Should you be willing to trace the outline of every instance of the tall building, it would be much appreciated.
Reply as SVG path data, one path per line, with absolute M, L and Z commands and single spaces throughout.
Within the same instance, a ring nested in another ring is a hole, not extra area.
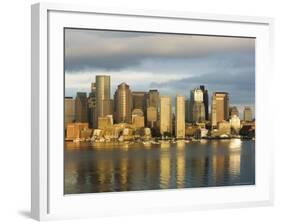
M 171 97 L 169 96 L 161 96 L 160 101 L 160 132 L 162 135 L 167 134 L 172 134 L 172 106 Z
M 91 92 L 89 93 L 88 102 L 88 116 L 89 126 L 92 128 L 96 128 L 97 126 L 96 122 L 95 124 L 96 110 L 96 85 L 95 83 L 91 83 Z
M 137 91 L 133 91 L 132 94 L 132 99 L 133 103 L 132 108 L 135 109 L 141 109 L 145 114 L 146 110 L 146 106 L 147 94 L 146 92 Z
M 177 138 L 185 138 L 185 97 L 183 96 L 176 96 L 176 109 L 175 126 L 175 133 Z
M 212 110 L 211 114 L 212 122 L 212 126 L 217 126 L 217 123 L 222 121 L 224 120 L 228 120 L 229 118 L 229 94 L 226 92 L 214 92 L 212 98 Z
M 147 107 L 147 126 L 151 128 L 155 128 L 157 124 L 157 111 L 156 107 Z
M 253 120 L 252 111 L 250 107 L 245 107 L 244 110 L 244 121 L 252 121 Z
M 239 111 L 237 107 L 235 106 L 233 106 L 229 108 L 229 116 L 231 117 L 235 115 L 238 117 L 239 117 Z
M 64 102 L 64 110 L 65 112 L 64 125 L 66 129 L 67 125 L 68 124 L 74 122 L 75 118 L 75 100 L 71 97 L 65 97 Z
M 98 117 L 103 117 L 110 114 L 107 113 L 109 112 L 105 110 L 107 109 L 105 108 L 110 108 L 110 106 L 108 105 L 110 102 L 110 76 L 104 75 L 100 75 L 96 76 L 96 114 L 95 120 L 96 124 L 98 121 Z
M 201 88 L 196 88 L 192 90 L 191 89 L 190 98 L 190 120 L 193 122 L 201 122 L 205 121 L 205 116 L 206 110 L 205 112 L 204 98 L 204 94 Z
M 125 83 L 124 82 L 119 85 L 115 93 L 114 99 L 115 99 L 114 105 L 115 107 L 115 119 L 117 123 L 131 123 L 132 102 L 132 96 L 131 91 L 129 87 L 130 86 Z
M 190 100 L 186 99 L 185 102 L 185 121 L 188 122 L 192 122 L 190 108 Z
M 149 90 L 147 98 L 147 107 L 155 107 L 157 110 L 158 112 L 159 106 L 159 101 L 160 103 L 159 98 L 160 100 L 159 95 L 159 94 L 158 90 L 154 89 L 153 90 Z
M 203 101 L 205 109 L 205 120 L 209 120 L 209 103 L 208 90 L 204 88 L 206 87 L 204 85 L 200 85 L 200 89 L 202 90 L 203 94 Z
M 77 93 L 75 101 L 75 120 L 76 122 L 80 122 L 84 123 L 88 122 L 88 103 L 87 94 L 84 92 L 77 92 Z

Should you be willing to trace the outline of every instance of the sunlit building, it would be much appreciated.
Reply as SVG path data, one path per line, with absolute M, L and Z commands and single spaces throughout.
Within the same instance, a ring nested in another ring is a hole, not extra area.
M 176 96 L 176 106 L 175 129 L 175 133 L 177 138 L 184 138 L 185 136 L 185 97 L 183 96 Z
M 205 116 L 206 110 L 205 112 L 204 98 L 204 94 L 201 88 L 196 88 L 192 90 L 191 89 L 190 98 L 190 113 L 191 121 L 195 123 L 205 121 Z
M 98 118 L 98 129 L 104 129 L 112 126 L 113 124 L 113 119 L 112 115 L 105 115 L 107 116 L 99 117 Z
M 171 135 L 172 133 L 172 104 L 171 97 L 169 96 L 161 96 L 160 101 L 160 133 L 163 135 L 167 134 Z
M 67 123 L 66 132 L 66 140 L 73 140 L 78 139 L 82 137 L 81 135 L 81 131 L 84 130 L 89 130 L 88 127 L 88 123 L 69 123 L 68 125 Z
M 66 129 L 67 124 L 74 122 L 75 118 L 75 100 L 71 97 L 65 97 L 64 102 L 64 108 L 65 112 L 64 125 Z
M 119 85 L 115 93 L 114 99 L 115 99 L 114 105 L 115 107 L 115 121 L 118 123 L 131 123 L 132 102 L 132 96 L 130 88 L 127 84 L 123 82 Z
M 144 126 L 144 116 L 141 116 L 133 114 L 132 117 L 132 124 L 134 128 L 143 128 Z
M 88 122 L 88 103 L 87 94 L 84 92 L 77 92 L 77 94 L 75 100 L 75 121 L 78 122 Z
M 233 115 L 232 115 L 229 122 L 230 122 L 230 126 L 234 133 L 234 134 L 238 134 L 241 127 L 241 125 L 240 118 L 235 114 Z
M 250 107 L 245 107 L 244 110 L 244 121 L 252 121 L 253 119 L 252 115 L 252 111 Z
M 157 111 L 156 107 L 150 106 L 152 107 L 148 107 L 147 110 L 147 126 L 151 128 L 152 128 L 156 127 L 157 119 Z
M 110 76 L 104 75 L 100 75 L 96 76 L 96 119 L 95 119 L 97 124 L 98 118 L 99 117 L 103 117 L 109 114 L 110 102 Z
M 229 118 L 229 94 L 226 92 L 214 92 L 212 98 L 212 113 L 211 111 L 212 126 L 217 126 L 217 123 L 224 120 L 228 120 Z

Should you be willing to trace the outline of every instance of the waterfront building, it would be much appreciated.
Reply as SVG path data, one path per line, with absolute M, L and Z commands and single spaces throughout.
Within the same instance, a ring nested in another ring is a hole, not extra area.
M 185 138 L 185 97 L 183 96 L 176 96 L 176 109 L 175 126 L 175 133 L 177 138 Z
M 190 98 L 190 115 L 191 121 L 195 123 L 205 121 L 205 116 L 206 110 L 205 112 L 204 98 L 204 94 L 201 88 L 196 88 L 192 90 L 191 89 Z
M 147 126 L 151 128 L 155 128 L 157 123 L 157 111 L 156 107 L 150 106 L 152 107 L 147 107 Z
M 115 102 L 114 101 L 115 111 L 115 119 L 117 123 L 131 123 L 132 102 L 132 96 L 130 88 L 127 84 L 123 82 L 119 85 L 118 86 L 114 96 Z
M 226 92 L 214 92 L 212 98 L 212 112 L 211 110 L 212 127 L 217 126 L 217 123 L 224 120 L 228 120 L 229 118 L 229 94 Z
M 145 126 L 144 123 L 144 116 L 141 116 L 134 114 L 132 116 L 132 124 L 134 128 L 143 128 Z
M 220 133 L 220 135 L 229 135 L 231 131 L 230 123 L 227 121 L 223 120 L 223 121 L 218 122 L 218 129 Z
M 95 83 L 91 83 L 91 92 L 89 93 L 88 102 L 88 118 L 89 126 L 92 128 L 96 128 L 97 126 L 96 122 L 95 124 L 96 110 L 96 85 Z
M 98 117 L 102 117 L 108 115 L 109 113 L 107 112 L 109 112 L 108 108 L 110 108 L 110 99 L 110 76 L 104 75 L 100 75 L 96 76 L 96 109 L 95 120 L 97 124 L 98 118 Z
M 203 94 L 203 100 L 205 111 L 205 120 L 209 120 L 209 101 L 208 90 L 204 88 L 206 87 L 204 85 L 200 85 L 200 89 L 202 90 Z
M 166 134 L 171 135 L 172 133 L 172 104 L 171 97 L 169 96 L 161 96 L 160 101 L 160 131 L 161 135 L 165 135 Z
M 88 103 L 87 94 L 84 92 L 77 92 L 77 94 L 75 100 L 75 121 L 78 122 L 88 122 Z
M 68 125 L 67 123 L 66 132 L 66 140 L 71 140 L 80 139 L 81 137 L 81 131 L 84 130 L 88 130 L 89 128 L 88 123 L 69 123 Z
M 252 115 L 252 111 L 250 107 L 245 107 L 244 110 L 244 114 L 243 112 L 244 116 L 244 121 L 252 121 L 253 119 Z
M 98 129 L 101 129 L 102 130 L 112 126 L 113 124 L 113 116 L 111 115 L 105 115 L 107 116 L 99 117 L 98 118 Z
M 235 114 L 231 116 L 230 121 L 230 126 L 234 134 L 238 134 L 241 127 L 241 125 L 240 118 Z
M 238 117 L 239 117 L 239 111 L 237 107 L 235 106 L 233 106 L 229 108 L 229 116 L 231 117 L 235 115 Z
M 65 111 L 64 126 L 66 130 L 67 124 L 74 122 L 75 118 L 75 100 L 71 97 L 65 97 L 64 102 L 64 109 Z

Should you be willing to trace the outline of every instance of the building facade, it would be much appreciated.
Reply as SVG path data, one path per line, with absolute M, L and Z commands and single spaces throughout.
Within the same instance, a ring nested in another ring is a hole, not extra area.
M 176 96 L 176 106 L 175 129 L 175 133 L 177 138 L 185 138 L 185 97 L 183 96 Z
M 96 128 L 97 126 L 96 122 L 95 124 L 96 110 L 96 85 L 95 83 L 91 83 L 91 92 L 89 93 L 88 102 L 88 116 L 89 126 L 92 128 Z
M 249 107 L 245 107 L 244 110 L 244 114 L 243 112 L 244 117 L 244 121 L 252 121 L 253 119 L 252 113 L 252 109 Z
M 165 135 L 166 134 L 171 135 L 172 133 L 172 104 L 171 97 L 169 96 L 161 96 L 160 101 L 160 131 L 161 135 Z
M 200 89 L 202 90 L 203 94 L 203 100 L 205 111 L 205 120 L 209 120 L 209 101 L 208 90 L 204 88 L 206 87 L 204 85 L 200 85 Z
M 74 122 L 75 118 L 75 100 L 71 97 L 65 97 L 64 102 L 64 108 L 65 112 L 64 125 L 66 129 L 67 125 L 68 124 Z
M 195 123 L 202 122 L 206 121 L 205 120 L 205 112 L 206 114 L 204 103 L 204 93 L 201 88 L 196 88 L 192 90 L 191 89 L 190 96 L 190 112 L 189 110 L 190 116 L 190 120 Z
M 87 94 L 84 92 L 77 92 L 77 94 L 75 100 L 75 122 L 80 122 L 84 123 L 88 122 L 88 103 Z
M 229 94 L 226 92 L 214 92 L 212 98 L 212 113 L 211 111 L 212 126 L 217 126 L 217 123 L 222 121 L 224 120 L 228 120 L 229 118 Z
M 100 75 L 96 76 L 96 109 L 95 122 L 98 123 L 98 117 L 103 117 L 107 115 L 109 115 L 108 110 L 105 108 L 110 108 L 110 105 L 108 105 L 110 102 L 110 87 L 111 89 L 110 82 L 110 76 L 104 75 Z
M 115 121 L 118 123 L 131 123 L 132 107 L 132 96 L 131 91 L 129 87 L 130 86 L 123 82 L 124 83 L 119 84 L 115 93 L 114 99 L 115 111 Z
M 148 107 L 147 110 L 147 122 L 146 122 L 148 127 L 153 128 L 155 128 L 157 125 L 157 111 L 156 107 Z

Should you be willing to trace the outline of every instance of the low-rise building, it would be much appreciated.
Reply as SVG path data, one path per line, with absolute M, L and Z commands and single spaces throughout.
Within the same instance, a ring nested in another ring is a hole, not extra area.
M 89 127 L 88 123 L 70 123 L 68 124 L 67 125 L 66 136 L 66 140 L 71 140 L 80 139 L 81 137 L 81 131 L 84 130 L 88 130 L 89 128 Z

